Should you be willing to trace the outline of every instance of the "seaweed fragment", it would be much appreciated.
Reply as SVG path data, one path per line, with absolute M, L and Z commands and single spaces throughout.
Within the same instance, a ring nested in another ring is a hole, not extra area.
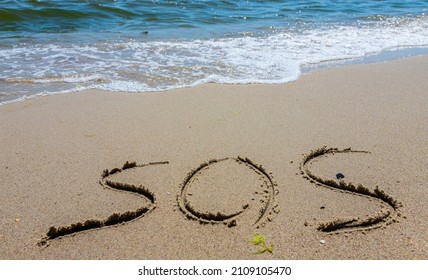
M 265 238 L 263 235 L 259 234 L 255 234 L 250 240 L 251 243 L 256 246 L 259 246 L 259 250 L 254 254 L 261 254 L 267 251 L 268 252 L 273 253 L 273 245 L 271 242 L 267 247 L 266 244 Z

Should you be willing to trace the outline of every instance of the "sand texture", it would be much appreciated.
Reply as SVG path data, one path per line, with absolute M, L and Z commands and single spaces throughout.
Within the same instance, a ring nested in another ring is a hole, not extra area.
M 207 85 L 165 92 L 140 94 L 91 91 L 37 98 L 0 106 L 0 259 L 428 259 L 428 57 L 421 56 L 377 64 L 346 66 L 319 70 L 304 75 L 296 82 L 274 85 Z M 262 235 L 269 250 L 256 254 L 262 246 L 249 242 L 256 234 Z

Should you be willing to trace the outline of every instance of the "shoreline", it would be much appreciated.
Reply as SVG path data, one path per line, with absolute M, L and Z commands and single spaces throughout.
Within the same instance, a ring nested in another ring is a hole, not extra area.
M 428 156 L 426 143 L 428 116 L 428 82 L 424 76 L 428 69 L 428 55 L 379 63 L 333 67 L 302 74 L 297 81 L 281 84 L 224 85 L 214 84 L 141 94 L 93 90 L 34 98 L 0 106 L 1 203 L 3 212 L 1 219 L 0 247 L 4 259 L 428 259 L 427 225 L 428 211 L 424 198 L 428 195 L 426 170 Z M 344 174 L 344 181 L 362 185 L 374 194 L 376 187 L 403 205 L 393 219 L 327 233 L 319 230 L 320 225 L 334 221 L 351 219 L 363 221 L 393 209 L 375 198 L 331 188 L 305 178 L 301 168 L 307 154 L 324 146 L 342 149 L 364 150 L 370 153 L 340 153 L 323 155 L 309 164 L 310 171 L 319 177 L 335 180 L 338 173 Z M 94 220 L 109 225 L 114 213 L 128 213 L 146 207 L 152 209 L 135 219 L 50 240 L 47 247 L 37 245 L 46 235 L 51 227 L 59 228 Z M 259 248 L 248 241 L 255 233 L 262 234 L 273 247 L 273 253 L 254 254 Z M 100 184 L 106 178 L 126 186 L 119 190 Z M 151 192 L 141 191 L 142 196 L 130 193 L 141 185 Z M 123 165 L 136 161 L 136 166 Z M 148 193 L 152 193 L 152 199 L 146 199 Z
M 271 82 L 261 83 L 257 82 L 253 83 L 201 83 L 168 89 L 163 89 L 152 91 L 130 92 L 133 94 L 137 94 L 160 93 L 189 88 L 198 87 L 206 85 L 266 85 L 278 85 L 292 83 L 298 81 L 303 75 L 324 69 L 343 67 L 355 65 L 366 65 L 390 62 L 415 57 L 422 57 L 428 55 L 428 47 L 416 46 L 412 48 L 407 47 L 389 50 L 389 49 L 376 53 L 368 54 L 362 57 L 342 59 L 335 59 L 327 61 L 321 61 L 314 64 L 305 64 L 300 66 L 300 73 L 296 79 L 284 82 L 284 81 Z M 42 93 L 30 96 L 20 97 L 16 99 L 13 99 L 0 102 L 0 106 L 14 103 L 41 97 L 68 94 L 77 92 L 96 91 L 105 91 L 113 93 L 119 93 L 125 91 L 114 91 L 92 88 L 94 89 L 89 89 L 77 90 L 78 86 L 76 86 L 76 90 L 67 90 L 53 93 Z
M 354 58 L 325 61 L 319 62 L 313 65 L 302 65 L 302 74 L 308 73 L 322 69 L 356 65 L 367 65 L 381 63 L 390 62 L 407 58 L 415 57 L 424 56 L 428 55 L 428 47 L 420 46 L 414 46 L 416 47 L 397 48 L 384 50 L 378 53 L 374 53 L 368 54 L 362 57 Z

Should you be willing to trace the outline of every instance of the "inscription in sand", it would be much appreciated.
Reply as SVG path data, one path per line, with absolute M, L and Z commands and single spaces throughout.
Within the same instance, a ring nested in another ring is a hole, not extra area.
M 189 172 L 179 187 L 176 199 L 179 209 L 187 219 L 197 221 L 202 224 L 223 224 L 229 227 L 240 225 L 250 225 L 257 228 L 273 220 L 275 214 L 279 213 L 279 207 L 276 198 L 278 191 L 277 183 L 273 179 L 272 175 L 261 166 L 256 164 L 247 158 L 238 157 L 232 158 L 214 159 L 204 163 Z M 386 205 L 389 210 L 380 212 L 364 218 L 357 217 L 337 219 L 329 222 L 320 224 L 317 229 L 323 232 L 333 232 L 347 230 L 362 230 L 376 228 L 383 225 L 387 225 L 396 220 L 400 215 L 401 203 L 377 187 L 372 190 L 360 184 L 356 185 L 348 183 L 341 179 L 324 178 L 312 172 L 310 167 L 313 160 L 339 153 L 369 153 L 365 151 L 355 151 L 350 149 L 341 149 L 323 147 L 312 151 L 304 157 L 300 165 L 301 175 L 315 185 L 325 187 L 330 189 L 377 200 Z M 126 162 L 121 168 L 105 169 L 101 176 L 100 184 L 108 189 L 112 189 L 130 193 L 140 196 L 144 201 L 144 206 L 122 213 L 114 213 L 104 220 L 88 220 L 61 227 L 52 226 L 39 244 L 44 245 L 49 241 L 64 236 L 68 236 L 81 232 L 122 224 L 133 221 L 146 215 L 156 208 L 157 204 L 155 193 L 145 186 L 113 181 L 115 175 L 130 169 L 169 164 L 166 162 L 155 162 L 144 164 L 139 164 Z M 236 170 L 230 175 L 226 176 L 223 174 L 230 174 L 230 170 Z

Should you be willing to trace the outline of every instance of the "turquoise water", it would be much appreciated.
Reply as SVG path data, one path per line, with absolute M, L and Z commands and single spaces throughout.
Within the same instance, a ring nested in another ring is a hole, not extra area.
M 316 1 L 143 1 L 134 0 L 98 1 L 94 0 L 80 1 L 18 1 L 0 0 L 0 103 L 41 94 L 52 94 L 94 88 L 115 91 L 131 91 L 135 92 L 156 91 L 213 82 L 220 83 L 279 83 L 292 81 L 298 78 L 303 68 L 331 61 L 359 59 L 386 51 L 428 47 L 428 0 L 414 1 L 346 1 L 342 0 Z

